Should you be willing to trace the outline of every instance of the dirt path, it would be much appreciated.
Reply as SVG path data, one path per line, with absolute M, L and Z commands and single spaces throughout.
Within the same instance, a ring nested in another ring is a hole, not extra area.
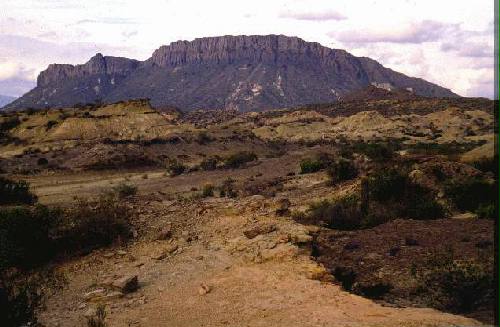
M 140 210 L 140 218 L 153 229 L 171 222 L 173 227 L 172 239 L 164 241 L 151 241 L 151 234 L 145 234 L 126 248 L 96 252 L 64 265 L 61 269 L 69 280 L 66 288 L 48 300 L 46 309 L 41 315 L 42 322 L 48 326 L 85 326 L 85 314 L 91 313 L 97 303 L 84 300 L 83 295 L 96 289 L 101 281 L 130 274 L 138 275 L 140 286 L 138 290 L 123 297 L 103 300 L 107 307 L 109 326 L 315 326 L 481 326 L 478 321 L 429 309 L 383 307 L 369 300 L 345 292 L 329 281 L 327 272 L 309 257 L 308 246 L 312 229 L 299 225 L 287 218 L 275 216 L 273 204 L 259 195 L 238 200 L 210 199 L 191 204 L 154 202 Z M 256 237 L 249 239 L 242 232 L 257 226 L 273 226 L 268 229 L 261 229 Z M 178 247 L 162 260 L 151 259 L 163 249 Z M 205 291 L 200 293 L 200 285 L 206 285 Z

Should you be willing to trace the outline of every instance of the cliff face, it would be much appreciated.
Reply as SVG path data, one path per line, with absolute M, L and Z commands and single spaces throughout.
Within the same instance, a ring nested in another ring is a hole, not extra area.
M 389 85 L 395 88 L 410 89 L 416 94 L 422 96 L 453 97 L 458 96 L 449 90 L 423 80 L 409 77 L 391 70 L 368 58 L 358 58 L 343 50 L 332 49 L 294 37 L 279 35 L 261 36 L 227 36 L 202 38 L 191 41 L 177 41 L 156 50 L 148 60 L 142 62 L 126 58 L 106 57 L 98 54 L 82 65 L 51 65 L 39 75 L 36 88 L 9 105 L 7 109 L 55 107 L 71 106 L 77 103 L 85 103 L 98 101 L 111 102 L 136 98 L 150 98 L 153 106 L 176 106 L 184 110 L 226 108 L 245 110 L 261 110 L 315 103 L 336 101 L 344 95 L 363 88 L 373 83 Z
M 93 75 L 106 74 L 106 75 L 119 74 L 127 75 L 136 69 L 140 63 L 139 61 L 126 58 L 116 57 L 104 57 L 102 54 L 98 53 L 86 63 L 82 65 L 52 64 L 44 71 L 40 73 L 37 79 L 37 87 L 49 86 L 54 83 L 59 83 L 65 80 L 83 78 Z

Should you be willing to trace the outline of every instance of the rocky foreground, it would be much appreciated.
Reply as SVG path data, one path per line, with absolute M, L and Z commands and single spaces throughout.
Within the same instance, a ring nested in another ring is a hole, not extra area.
M 87 317 L 94 315 L 97 303 L 106 303 L 109 326 L 288 326 L 292 325 L 309 326 L 482 326 L 475 320 L 444 313 L 432 309 L 386 307 L 342 290 L 340 286 L 333 284 L 331 274 L 309 256 L 313 238 L 319 231 L 317 227 L 300 225 L 276 214 L 276 209 L 281 206 L 280 200 L 268 200 L 261 196 L 252 196 L 239 200 L 211 199 L 189 204 L 157 199 L 131 204 L 137 211 L 142 230 L 137 239 L 127 246 L 99 251 L 65 264 L 59 268 L 67 278 L 68 284 L 60 293 L 48 300 L 40 320 L 48 326 L 78 326 L 84 324 Z M 127 279 L 132 287 L 126 288 Z

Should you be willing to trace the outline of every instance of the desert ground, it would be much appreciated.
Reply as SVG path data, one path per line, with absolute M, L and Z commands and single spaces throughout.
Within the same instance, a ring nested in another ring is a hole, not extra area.
M 383 99 L 365 102 L 353 101 L 341 105 L 288 109 L 257 113 L 198 112 L 187 114 L 153 109 L 146 101 L 131 101 L 105 106 L 4 114 L 0 121 L 3 125 L 0 164 L 2 176 L 15 181 L 26 180 L 39 204 L 71 211 L 79 200 L 97 201 L 111 192 L 128 213 L 129 236 L 106 246 L 55 256 L 42 265 L 21 271 L 27 275 L 46 268 L 60 276 L 59 287 L 46 287 L 44 298 L 36 313 L 41 326 L 87 326 L 100 307 L 105 309 L 107 326 L 481 326 L 494 324 L 493 260 L 494 256 L 494 201 L 466 197 L 469 178 L 480 185 L 495 185 L 498 179 L 492 167 L 496 134 L 492 100 Z M 397 194 L 385 174 L 392 171 L 405 182 Z M 449 282 L 468 284 L 459 295 L 449 290 Z M 416 189 L 427 201 L 416 207 L 411 194 Z M 431 259 L 449 260 L 449 266 L 437 271 Z M 470 207 L 458 202 L 471 200 Z M 463 297 L 469 298 L 470 306 L 464 304 Z M 468 297 L 472 286 L 477 292 Z M 127 186 L 132 192 L 120 192 Z

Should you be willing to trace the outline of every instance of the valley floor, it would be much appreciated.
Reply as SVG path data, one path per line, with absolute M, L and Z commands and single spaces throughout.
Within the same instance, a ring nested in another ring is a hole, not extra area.
M 40 317 L 45 326 L 83 326 L 88 315 L 92 314 L 97 302 L 106 303 L 108 326 L 386 326 L 482 326 L 479 321 L 426 308 L 397 308 L 384 306 L 345 291 L 333 283 L 325 268 L 314 261 L 310 255 L 312 236 L 319 231 L 317 227 L 300 225 L 287 217 L 279 217 L 275 215 L 276 199 L 256 195 L 235 199 L 223 198 L 210 198 L 187 201 L 169 198 L 158 188 L 158 184 L 168 188 L 168 184 L 158 183 L 164 178 L 176 183 L 183 177 L 182 184 L 187 192 L 196 179 L 195 175 L 169 178 L 158 172 L 125 173 L 121 178 L 117 173 L 100 173 L 34 177 L 31 181 L 42 202 L 51 203 L 63 193 L 68 197 L 80 196 L 107 183 L 127 176 L 139 185 L 139 196 L 129 203 L 136 215 L 139 236 L 127 246 L 101 250 L 63 264 L 59 269 L 67 279 L 67 285 L 48 300 Z M 88 293 L 99 289 L 102 281 L 128 275 L 138 275 L 140 289 L 121 298 L 92 298 Z M 295 179 L 294 183 L 310 183 L 301 193 L 294 191 L 292 186 L 278 195 L 289 198 L 292 203 L 298 203 L 308 196 L 307 187 L 316 197 L 329 189 L 314 187 L 322 178 L 309 176 L 307 180 Z M 273 225 L 272 232 L 261 231 L 255 238 L 249 239 L 242 233 L 251 227 Z M 156 234 L 165 226 L 172 226 L 173 236 L 167 240 L 156 240 Z M 159 261 L 161 251 L 169 251 L 178 248 Z M 140 178 L 146 173 L 148 178 Z

